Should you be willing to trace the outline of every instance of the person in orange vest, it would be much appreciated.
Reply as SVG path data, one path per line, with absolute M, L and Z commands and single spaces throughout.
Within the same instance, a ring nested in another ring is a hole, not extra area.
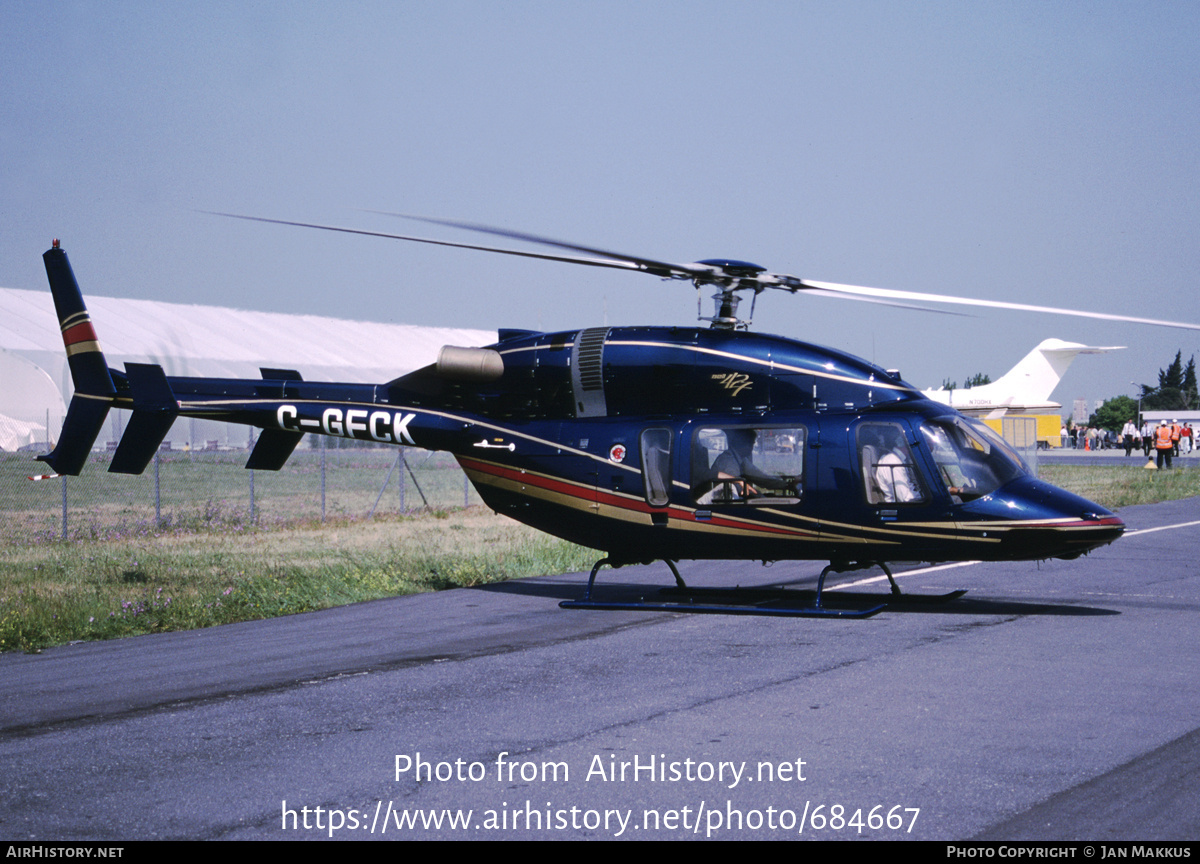
M 1182 425 L 1176 420 L 1172 420 L 1171 427 L 1173 450 L 1173 455 L 1177 457 L 1179 456 L 1179 445 L 1182 429 Z
M 1155 433 L 1155 446 L 1157 454 L 1157 468 L 1162 469 L 1165 465 L 1168 470 L 1172 467 L 1172 456 L 1174 445 L 1172 438 L 1172 428 L 1164 418 L 1160 423 Z

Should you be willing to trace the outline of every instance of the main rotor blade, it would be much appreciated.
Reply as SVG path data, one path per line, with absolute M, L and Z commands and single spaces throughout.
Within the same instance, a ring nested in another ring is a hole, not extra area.
M 305 227 L 322 230 L 423 243 L 448 247 L 491 252 L 529 258 L 627 270 L 638 272 L 642 269 L 629 262 L 621 260 L 606 260 L 556 255 L 453 242 L 413 236 L 395 234 L 344 227 L 275 219 L 214 211 L 198 211 L 208 214 L 243 220 L 299 227 Z
M 802 280 L 803 288 L 809 287 L 848 296 L 858 296 L 888 298 L 926 302 L 949 303 L 982 307 L 1065 315 L 1121 322 L 1145 324 L 1193 330 L 1200 330 L 1200 324 L 1187 323 L 1044 306 L 1003 301 L 997 301 L 906 291 L 858 286 L 808 280 Z
M 736 276 L 724 273 L 720 267 L 675 264 L 552 239 L 538 235 L 468 222 L 374 210 L 370 212 L 482 233 L 599 256 L 594 258 L 548 254 L 352 228 L 211 211 L 200 212 L 238 219 L 422 243 L 446 247 L 484 251 L 521 257 L 648 273 L 665 278 L 690 279 L 700 284 L 724 285 L 727 289 L 760 291 L 770 288 L 872 302 L 943 314 L 964 314 L 909 305 L 898 301 L 916 301 L 926 303 L 943 303 L 1063 315 L 1129 323 L 1145 324 L 1200 331 L 1200 324 L 1180 322 L 1028 304 L 888 289 L 800 279 L 785 274 L 761 273 L 756 276 Z
M 714 273 L 712 269 L 699 269 L 691 265 L 676 264 L 562 241 L 538 235 L 463 221 L 419 216 L 388 211 L 370 210 L 368 212 L 509 238 L 572 251 L 602 256 L 607 259 L 627 262 L 646 272 L 666 278 L 679 278 L 712 280 Z
M 938 309 L 890 300 L 868 296 L 863 296 L 842 292 L 835 292 L 815 287 L 816 283 L 809 283 L 804 284 L 814 286 L 804 289 L 805 295 L 826 297 L 843 301 L 853 301 L 864 302 L 929 313 L 951 315 L 962 317 L 977 317 L 968 313 L 945 309 Z

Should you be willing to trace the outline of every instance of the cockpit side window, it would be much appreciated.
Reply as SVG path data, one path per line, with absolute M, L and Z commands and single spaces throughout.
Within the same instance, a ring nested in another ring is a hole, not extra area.
M 921 432 L 937 466 L 939 475 L 949 493 L 956 502 L 965 502 L 987 495 L 1002 485 L 1026 472 L 1023 462 L 1002 438 L 982 424 L 960 416 L 922 423 Z
M 700 427 L 693 436 L 691 484 L 695 503 L 784 504 L 797 502 L 802 494 L 807 431 L 805 427 L 722 427 Z
M 864 422 L 857 427 L 856 441 L 866 500 L 871 505 L 916 504 L 927 502 L 928 496 L 903 428 L 899 423 Z

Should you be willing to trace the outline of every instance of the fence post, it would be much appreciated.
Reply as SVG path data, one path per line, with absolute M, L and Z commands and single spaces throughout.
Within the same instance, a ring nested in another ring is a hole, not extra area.
M 406 486 L 407 482 L 406 473 L 407 468 L 405 450 L 401 445 L 400 450 L 399 462 L 401 469 L 399 477 L 399 509 L 402 515 L 406 512 Z
M 154 486 L 155 508 L 155 526 L 158 527 L 162 525 L 161 514 L 160 475 L 160 468 L 161 450 L 156 450 L 154 460 Z
M 67 475 L 62 475 L 61 499 L 62 521 L 62 539 L 65 541 L 68 537 L 68 506 L 67 483 Z
M 254 470 L 250 468 L 249 475 L 249 488 L 250 524 L 256 523 L 255 497 Z M 252 454 L 254 449 L 255 441 L 255 427 L 249 426 L 247 432 L 247 450 Z
M 368 520 L 373 518 L 374 513 L 378 506 L 382 498 L 392 474 L 400 464 L 402 457 L 402 450 L 397 455 L 396 461 L 392 463 L 380 489 L 377 497 L 367 516 Z

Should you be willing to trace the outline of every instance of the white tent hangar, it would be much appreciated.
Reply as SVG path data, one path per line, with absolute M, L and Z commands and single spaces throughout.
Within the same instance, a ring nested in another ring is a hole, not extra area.
M 382 383 L 431 363 L 443 345 L 480 346 L 496 342 L 497 332 L 351 321 L 342 319 L 85 295 L 85 300 L 108 364 L 120 370 L 126 362 L 161 364 L 167 375 L 258 378 L 262 367 L 296 369 L 307 380 L 327 380 L 354 383 Z M 74 389 L 50 292 L 0 288 L 0 451 L 42 445 L 56 438 Z M 246 428 L 181 417 L 168 436 L 175 448 L 217 440 L 222 445 L 246 446 Z M 104 447 L 106 439 L 117 440 L 127 418 L 125 411 L 112 411 L 109 436 L 102 432 L 96 446 Z

